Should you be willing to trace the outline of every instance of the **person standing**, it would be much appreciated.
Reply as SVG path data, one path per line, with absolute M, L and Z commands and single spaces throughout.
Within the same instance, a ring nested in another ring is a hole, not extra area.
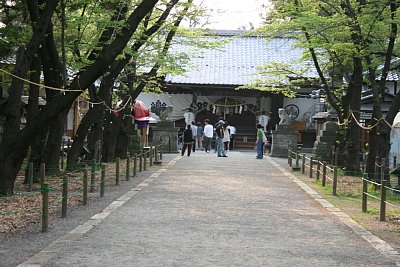
M 227 155 L 225 154 L 223 142 L 224 132 L 223 133 L 224 124 L 225 124 L 223 120 L 221 120 L 217 123 L 216 127 L 215 132 L 216 130 L 216 140 L 217 156 L 220 157 L 227 157 Z
M 225 122 L 225 123 L 223 127 L 223 138 L 224 150 L 224 154 L 227 155 L 227 151 L 229 151 L 230 135 L 229 129 L 228 126 L 228 122 Z
M 191 126 L 193 137 L 193 143 L 192 147 L 194 153 L 196 149 L 197 130 L 197 126 L 195 125 L 195 121 L 193 121 L 191 122 Z
M 267 138 L 264 138 L 265 135 L 263 131 L 263 127 L 261 124 L 257 124 L 256 126 L 257 130 L 256 143 L 255 141 L 256 147 L 257 155 L 256 159 L 262 159 L 263 157 L 263 140 Z
M 193 139 L 193 135 L 191 127 L 191 125 L 187 125 L 187 127 L 183 133 L 183 146 L 181 154 L 183 156 L 187 147 L 188 151 L 187 156 L 190 156 L 192 148 Z
M 213 137 L 214 129 L 212 125 L 210 124 L 208 119 L 207 118 L 204 122 L 205 124 L 203 133 L 204 135 L 204 139 L 205 143 L 204 148 L 205 146 L 205 152 L 208 153 L 210 152 L 211 148 L 211 141 Z
M 148 145 L 148 126 L 150 118 L 150 109 L 147 107 L 145 105 L 142 101 L 138 100 L 134 100 L 133 103 L 133 108 L 132 112 L 133 112 L 134 121 L 137 125 L 137 126 L 139 130 L 140 128 L 143 147 L 147 147 Z
M 203 150 L 203 131 L 204 131 L 203 127 L 200 122 L 197 122 L 197 133 L 196 140 L 197 144 L 196 145 L 198 149 Z
M 232 125 L 229 125 L 228 127 L 230 134 L 230 136 L 229 149 L 232 150 L 234 149 L 234 144 L 236 133 L 236 127 Z

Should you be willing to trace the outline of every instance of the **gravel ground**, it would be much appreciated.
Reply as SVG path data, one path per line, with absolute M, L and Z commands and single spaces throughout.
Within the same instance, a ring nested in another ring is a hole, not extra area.
M 98 197 L 98 192 L 91 196 L 88 206 L 78 206 L 70 208 L 68 213 L 68 217 L 64 219 L 53 216 L 51 219 L 48 233 L 40 233 L 41 227 L 40 223 L 30 225 L 17 233 L 9 236 L 0 236 L 0 266 L 16 266 L 40 251 L 49 244 L 69 232 L 76 227 L 86 222 L 95 214 L 99 213 L 113 201 L 147 179 L 159 167 L 152 167 L 149 171 L 145 172 L 139 173 L 138 177 L 133 178 L 129 181 L 121 181 L 121 186 L 111 186 L 107 187 L 105 197 Z M 165 165 L 177 155 L 175 154 L 171 155 L 164 155 L 163 165 Z M 278 161 L 280 165 L 287 167 L 284 159 Z M 154 201 L 153 197 L 145 195 L 149 200 Z M 14 253 L 18 251 L 18 256 Z M 110 229 L 111 232 L 116 229 Z M 145 199 L 139 201 L 147 201 Z M 140 210 L 136 208 L 134 210 Z
M 95 214 L 99 213 L 113 201 L 143 181 L 155 170 L 160 167 L 154 166 L 149 168 L 144 172 L 138 173 L 137 177 L 131 177 L 130 181 L 121 180 L 119 186 L 107 186 L 104 197 L 99 197 L 99 192 L 89 194 L 89 202 L 87 206 L 74 206 L 69 209 L 67 218 L 61 218 L 58 216 L 51 216 L 49 223 L 49 231 L 46 233 L 41 233 L 41 223 L 33 223 L 11 235 L 0 234 L 0 266 L 5 267 L 16 266 L 28 258 L 41 250 L 47 245 L 58 238 L 64 235 L 79 225 L 89 220 Z M 164 153 L 163 158 L 163 164 L 166 164 L 171 159 L 177 155 L 175 154 L 169 155 Z

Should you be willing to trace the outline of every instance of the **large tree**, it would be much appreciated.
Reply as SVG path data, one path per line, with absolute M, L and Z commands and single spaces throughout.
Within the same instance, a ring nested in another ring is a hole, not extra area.
M 361 93 L 366 80 L 366 70 L 370 71 L 370 79 L 375 80 L 376 76 L 371 71 L 379 65 L 383 65 L 392 58 L 396 33 L 397 17 L 396 19 L 397 4 L 392 0 L 378 1 L 323 0 L 325 1 L 301 0 L 285 1 L 273 0 L 275 8 L 271 15 L 272 21 L 265 29 L 269 30 L 266 34 L 288 33 L 299 41 L 299 45 L 305 48 L 306 58 L 312 60 L 320 78 L 321 85 L 325 89 L 328 101 L 339 114 L 339 122 L 344 132 L 341 146 L 345 147 L 345 166 L 348 171 L 359 171 L 360 129 L 358 124 L 360 120 Z M 382 80 L 375 103 L 379 107 L 379 96 L 382 92 L 386 80 Z M 379 111 L 373 114 L 379 119 Z M 383 74 L 387 72 L 388 68 L 383 68 Z M 370 148 L 378 144 L 370 144 Z
M 17 174 L 26 155 L 27 149 L 33 139 L 38 136 L 47 125 L 49 121 L 53 120 L 68 107 L 70 107 L 76 98 L 106 72 L 108 68 L 121 53 L 137 30 L 141 22 L 157 3 L 157 0 L 148 0 L 136 2 L 132 1 L 132 10 L 112 36 L 98 46 L 90 61 L 85 65 L 81 69 L 66 87 L 66 91 L 59 95 L 45 106 L 25 128 L 20 129 L 21 105 L 21 95 L 24 83 L 22 79 L 27 77 L 28 70 L 34 56 L 37 52 L 44 39 L 55 10 L 59 1 L 52 0 L 42 3 L 45 7 L 38 20 L 36 29 L 33 30 L 32 36 L 29 42 L 26 46 L 22 45 L 18 53 L 16 65 L 13 72 L 15 76 L 20 78 L 13 78 L 12 82 L 9 89 L 9 96 L 7 106 L 5 112 L 6 121 L 4 127 L 4 133 L 2 141 L 0 145 L 0 177 L 0 194 L 7 195 L 13 193 L 14 183 Z
M 89 143 L 94 144 L 96 140 L 104 140 L 103 145 L 103 161 L 114 161 L 114 153 L 116 149 L 118 131 L 123 124 L 122 120 L 127 120 L 131 121 L 130 117 L 132 100 L 141 92 L 151 77 L 155 77 L 160 66 L 166 66 L 161 62 L 165 62 L 166 53 L 182 19 L 188 14 L 188 9 L 192 6 L 190 0 L 176 7 L 174 14 L 170 19 L 166 20 L 172 9 L 177 3 L 177 1 L 170 1 L 163 12 L 159 11 L 155 11 L 147 17 L 142 23 L 142 33 L 138 34 L 132 41 L 132 46 L 127 48 L 124 56 L 114 62 L 110 67 L 110 71 L 103 77 L 98 92 L 93 93 L 94 97 L 93 102 L 99 104 L 93 106 L 84 116 L 78 128 L 70 151 L 68 154 L 68 168 L 71 170 L 79 158 L 79 153 L 90 128 L 92 134 L 100 131 L 96 124 L 101 123 L 104 127 L 103 138 L 98 134 L 94 134 L 94 141 L 89 137 Z M 105 112 L 108 108 L 113 106 L 112 102 L 114 85 L 118 79 L 119 84 L 128 84 L 128 86 L 123 86 L 125 93 L 119 92 L 119 96 L 126 94 L 120 109 L 121 116 L 118 119 L 113 112 Z M 149 50 L 153 51 L 155 64 L 149 72 L 141 75 L 136 75 L 136 62 L 138 58 L 146 62 L 149 58 Z M 155 48 L 164 42 L 164 48 L 159 52 Z M 126 155 L 126 143 L 125 146 L 125 152 L 118 156 Z M 103 100 L 107 105 L 102 105 Z M 154 22 L 154 17 L 158 18 Z M 103 118 L 100 122 L 99 118 Z

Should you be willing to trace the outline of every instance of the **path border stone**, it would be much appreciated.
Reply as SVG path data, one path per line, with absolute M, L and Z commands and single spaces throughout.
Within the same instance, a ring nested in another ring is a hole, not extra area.
M 58 253 L 65 243 L 72 243 L 77 241 L 81 239 L 89 232 L 93 229 L 111 214 L 128 201 L 140 191 L 141 191 L 151 183 L 156 178 L 160 176 L 160 174 L 166 171 L 168 167 L 173 166 L 182 156 L 176 156 L 163 167 L 159 169 L 153 173 L 141 183 L 136 186 L 129 191 L 118 198 L 109 205 L 101 212 L 91 217 L 90 220 L 78 226 L 72 230 L 68 233 L 54 241 L 19 265 L 16 267 L 38 267 L 42 266 L 40 262 L 47 262 L 56 257 Z
M 396 265 L 400 267 L 400 253 L 391 246 L 386 242 L 373 234 L 355 221 L 348 215 L 342 211 L 338 208 L 334 207 L 331 203 L 326 200 L 318 193 L 291 173 L 279 165 L 279 164 L 269 157 L 268 159 L 272 164 L 274 166 L 287 176 L 312 198 L 319 203 L 328 211 L 332 214 L 339 218 L 340 221 L 351 229 L 359 236 L 364 239 L 381 254 L 395 261 Z

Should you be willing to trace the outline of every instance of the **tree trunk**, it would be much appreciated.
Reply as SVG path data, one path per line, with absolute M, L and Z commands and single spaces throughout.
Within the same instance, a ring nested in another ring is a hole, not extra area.
M 13 79 L 10 89 L 10 95 L 6 110 L 6 119 L 3 138 L 0 148 L 0 183 L 0 194 L 7 195 L 13 193 L 14 182 L 28 147 L 32 141 L 55 116 L 66 108 L 70 107 L 75 99 L 87 88 L 107 70 L 107 68 L 123 50 L 140 23 L 147 13 L 151 11 L 159 0 L 147 0 L 139 3 L 127 20 L 125 24 L 117 34 L 114 40 L 104 47 L 98 58 L 75 78 L 67 88 L 83 91 L 71 91 L 59 96 L 53 101 L 44 107 L 35 118 L 30 125 L 19 131 L 20 99 L 23 83 L 20 79 Z M 13 73 L 20 77 L 25 77 L 32 58 L 42 41 L 48 25 L 58 1 L 54 0 L 48 0 L 42 17 L 38 23 L 38 30 L 33 33 L 31 43 L 22 55 L 18 57 L 17 64 Z
M 36 116 L 39 110 L 39 86 L 35 85 L 40 83 L 41 67 L 41 62 L 39 58 L 35 58 L 31 64 L 31 68 L 30 81 L 37 83 L 35 84 L 30 84 L 29 89 L 29 97 L 28 104 L 26 110 L 27 114 L 26 115 L 26 124 L 28 125 L 31 120 Z M 40 136 L 33 139 L 31 147 L 31 151 L 29 161 L 33 163 L 33 175 L 35 183 L 39 182 L 39 171 L 41 162 L 41 158 L 42 152 Z M 25 178 L 24 183 L 28 183 L 29 163 L 25 170 Z
M 104 107 L 101 105 L 96 105 L 88 111 L 82 119 L 75 135 L 74 140 L 70 149 L 67 156 L 67 170 L 73 170 L 78 161 L 81 154 L 86 137 L 90 129 L 94 122 L 100 118 L 103 118 Z M 94 153 L 94 141 L 93 145 L 89 145 L 90 153 Z M 96 142 L 99 139 L 94 138 Z M 94 158 L 94 155 L 91 156 Z

